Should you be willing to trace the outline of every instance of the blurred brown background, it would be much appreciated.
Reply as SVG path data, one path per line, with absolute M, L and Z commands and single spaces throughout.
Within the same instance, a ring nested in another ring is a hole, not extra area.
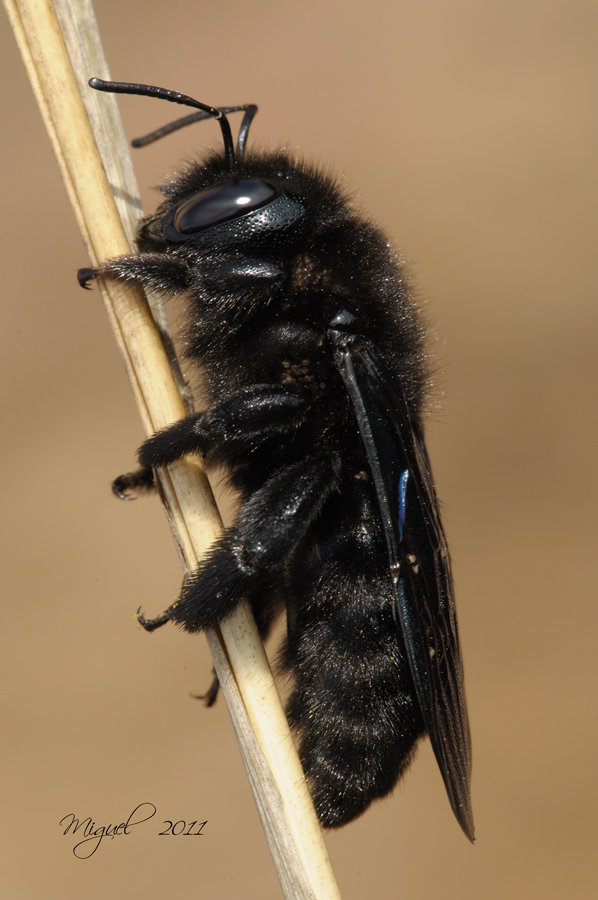
M 439 412 L 429 420 L 429 442 L 453 555 L 474 743 L 474 804 L 478 842 L 471 848 L 454 821 L 428 744 L 393 797 L 327 840 L 344 899 L 591 898 L 597 896 L 596 417 L 598 310 L 596 299 L 597 7 L 581 0 L 483 2 L 479 0 L 243 2 L 96 0 L 96 10 L 113 78 L 170 86 L 216 106 L 252 101 L 261 105 L 252 140 L 268 147 L 283 143 L 336 170 L 403 250 L 437 333 Z M 13 898 L 267 898 L 281 895 L 222 702 L 208 712 L 187 696 L 208 686 L 210 666 L 205 641 L 168 628 L 149 638 L 132 621 L 138 605 L 156 615 L 175 597 L 182 574 L 157 501 L 120 504 L 109 493 L 110 478 L 131 467 L 143 434 L 97 292 L 82 293 L 74 274 L 87 260 L 11 34 L 2 18 L 2 366 L 2 495 L 3 895 Z M 157 816 L 127 837 L 104 841 L 91 860 L 78 860 L 57 822 L 71 812 L 100 824 L 119 823 L 144 800 L 156 804 Z M 156 201 L 149 190 L 186 155 L 218 137 L 217 126 L 205 123 L 137 153 L 134 158 L 148 211 Z M 129 138 L 169 121 L 173 110 L 148 99 L 124 98 L 120 104 Z M 157 837 L 166 820 L 209 820 L 202 838 Z

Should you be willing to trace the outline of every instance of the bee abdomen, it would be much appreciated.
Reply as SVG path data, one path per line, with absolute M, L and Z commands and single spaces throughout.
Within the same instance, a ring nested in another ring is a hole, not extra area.
M 425 731 L 406 655 L 392 616 L 392 586 L 389 578 L 374 573 L 381 570 L 376 558 L 383 549 L 376 540 L 369 548 L 340 540 L 319 548 L 319 556 L 326 556 L 326 565 L 320 567 L 310 587 L 310 572 L 305 570 L 299 584 L 306 601 L 297 608 L 295 622 L 291 615 L 284 664 L 295 678 L 295 688 L 286 711 L 298 738 L 301 759 L 322 826 L 341 827 L 360 815 L 375 800 L 388 794 L 411 762 L 416 743 Z

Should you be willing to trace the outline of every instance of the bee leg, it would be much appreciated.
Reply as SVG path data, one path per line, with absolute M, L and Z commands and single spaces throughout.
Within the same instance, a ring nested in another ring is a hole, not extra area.
M 137 455 L 143 471 L 170 464 L 191 453 L 205 453 L 211 443 L 206 413 L 200 412 L 189 415 L 158 432 L 144 442 L 139 449 Z
M 196 699 L 203 700 L 205 706 L 209 708 L 215 704 L 219 692 L 220 684 L 219 680 L 215 673 L 215 670 L 212 671 L 214 676 L 210 686 L 204 695 L 191 695 Z
M 185 584 L 178 599 L 167 611 L 169 617 L 191 633 L 212 627 L 232 612 L 242 599 L 251 599 L 261 589 L 266 589 L 275 582 L 289 557 L 303 539 L 335 486 L 338 466 L 330 456 L 314 456 L 288 467 L 273 477 L 241 507 L 235 525 L 227 530 L 211 549 L 206 558 Z
M 170 611 L 168 610 L 160 616 L 153 619 L 147 619 L 141 612 L 141 607 L 140 607 L 135 617 L 140 625 L 147 631 L 150 633 L 167 623 L 171 618 Z
M 134 499 L 131 493 L 155 490 L 155 483 L 153 470 L 149 468 L 143 468 L 133 472 L 129 472 L 119 476 L 113 481 L 111 487 L 113 492 L 119 499 L 128 501 Z
M 276 602 L 277 596 L 269 597 L 266 592 L 260 592 L 259 597 L 254 597 L 251 604 L 253 613 L 260 636 L 263 641 L 266 639 L 269 633 L 277 611 L 282 604 Z M 210 686 L 204 695 L 191 695 L 197 699 L 204 700 L 204 705 L 209 708 L 215 704 L 219 692 L 220 684 L 218 677 L 213 669 L 213 679 Z
M 284 470 L 259 489 L 240 510 L 236 526 L 228 531 L 210 550 L 205 561 L 184 585 L 179 598 L 156 622 L 155 628 L 171 619 L 192 632 L 211 627 L 231 612 L 243 598 L 248 597 L 267 581 L 268 569 L 283 561 L 307 530 L 335 483 L 335 466 L 328 456 L 309 458 Z M 295 393 L 278 385 L 261 385 L 233 393 L 207 413 L 192 414 L 157 433 L 144 443 L 137 454 L 144 472 L 170 463 L 193 451 L 209 455 L 213 450 L 220 459 L 234 460 L 236 455 L 254 447 L 266 424 L 272 439 L 294 431 L 305 415 L 305 401 Z M 264 636 L 269 629 L 270 619 L 258 616 L 260 632 Z M 278 509 L 285 520 L 283 525 L 275 519 Z M 117 480 L 117 488 L 128 487 L 125 476 L 124 485 Z M 138 620 L 145 627 L 146 620 L 142 617 Z M 303 497 L 297 502 L 302 489 Z
M 81 287 L 88 290 L 90 289 L 89 282 L 95 279 L 97 275 L 97 270 L 92 268 L 80 268 L 77 273 L 77 279 Z
M 305 418 L 308 404 L 298 393 L 279 385 L 259 385 L 233 392 L 208 411 L 192 414 L 176 422 L 147 439 L 138 451 L 138 460 L 143 467 L 149 469 L 169 464 L 190 453 L 198 453 L 203 456 L 213 453 L 220 462 L 234 462 L 236 456 L 254 448 L 257 442 L 263 437 L 275 439 L 295 431 Z
M 174 462 L 189 453 L 202 451 L 203 444 L 200 438 L 202 420 L 206 417 L 202 413 L 191 415 L 156 434 L 142 445 L 138 454 L 143 468 L 118 476 L 112 483 L 112 492 L 121 500 L 130 500 L 135 499 L 133 495 L 139 492 L 152 492 L 156 487 L 153 468 Z
M 116 258 L 105 262 L 93 269 L 87 268 L 80 269 L 77 275 L 79 284 L 86 289 L 91 280 L 100 279 L 132 284 L 138 284 L 171 295 L 181 294 L 189 289 L 191 278 L 190 270 L 184 262 L 159 253 L 144 253 L 133 256 Z

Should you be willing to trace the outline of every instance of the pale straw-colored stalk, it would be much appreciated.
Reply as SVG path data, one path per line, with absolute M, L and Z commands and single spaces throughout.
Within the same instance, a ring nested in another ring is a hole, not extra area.
M 106 65 L 90 0 L 3 0 L 93 266 L 103 259 L 129 254 L 141 206 L 115 98 L 87 88 L 88 77 L 110 78 Z M 215 631 L 208 633 L 209 644 L 265 832 L 285 896 L 297 900 L 333 900 L 340 897 L 317 818 L 264 650 L 249 610 L 244 604 Z M 187 399 L 180 373 L 170 365 L 160 334 L 167 335 L 167 322 L 156 298 L 146 298 L 140 290 L 108 283 L 100 285 L 106 309 L 134 392 L 145 429 L 150 434 L 187 414 Z M 160 475 L 161 494 L 182 559 L 189 572 L 223 528 L 200 461 L 190 459 L 171 466 Z

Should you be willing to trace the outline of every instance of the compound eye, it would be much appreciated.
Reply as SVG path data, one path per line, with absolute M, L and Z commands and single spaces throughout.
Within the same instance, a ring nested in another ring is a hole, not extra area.
M 240 179 L 226 182 L 204 190 L 196 194 L 179 208 L 174 219 L 174 225 L 178 232 L 185 235 L 192 234 L 256 210 L 268 204 L 280 194 L 280 190 L 272 183 L 259 179 Z

